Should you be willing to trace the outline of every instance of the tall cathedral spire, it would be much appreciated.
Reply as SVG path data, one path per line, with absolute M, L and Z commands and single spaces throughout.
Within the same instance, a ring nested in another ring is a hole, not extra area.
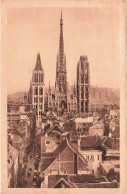
M 56 94 L 55 99 L 55 103 L 56 107 L 60 110 L 64 109 L 62 108 L 66 109 L 67 105 L 67 80 L 66 63 L 66 57 L 64 53 L 64 49 L 63 32 L 63 22 L 62 13 L 61 11 L 60 24 L 60 30 L 59 45 L 59 49 L 57 57 L 56 68 L 56 75 L 55 90 Z
M 60 65 L 61 67 L 64 63 L 64 47 L 63 34 L 63 24 L 62 13 L 61 11 L 60 25 L 60 34 L 59 47 L 60 61 Z

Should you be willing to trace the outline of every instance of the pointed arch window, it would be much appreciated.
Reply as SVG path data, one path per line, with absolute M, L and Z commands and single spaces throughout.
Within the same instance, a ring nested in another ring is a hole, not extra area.
M 37 74 L 37 83 L 38 81 L 38 72 Z
M 42 84 L 43 81 L 43 77 L 41 73 L 40 75 L 40 81 Z
M 39 95 L 43 95 L 43 88 L 41 86 L 39 89 Z
M 34 89 L 34 95 L 38 95 L 38 88 L 36 86 Z
M 34 76 L 34 82 L 37 83 L 38 81 L 38 73 L 35 73 Z
M 36 72 L 34 75 L 34 81 L 36 84 Z

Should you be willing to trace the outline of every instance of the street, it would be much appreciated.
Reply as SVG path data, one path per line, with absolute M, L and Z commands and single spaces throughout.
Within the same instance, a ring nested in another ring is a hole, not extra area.
M 33 186 L 33 177 L 34 171 L 35 169 L 34 164 L 36 160 L 33 154 L 33 150 L 28 156 L 27 169 L 26 167 L 25 180 L 27 181 L 27 185 L 26 188 L 32 188 Z M 29 168 L 33 168 L 32 169 L 30 176 L 27 175 L 27 173 L 29 169 Z

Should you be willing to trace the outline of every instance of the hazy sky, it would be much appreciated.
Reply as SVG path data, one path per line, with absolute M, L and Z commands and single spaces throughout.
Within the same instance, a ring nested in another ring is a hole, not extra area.
M 64 50 L 66 54 L 67 70 L 67 79 L 70 85 L 76 82 L 76 71 L 77 63 L 79 60 L 80 55 L 87 55 L 90 65 L 90 79 L 91 85 L 95 85 L 103 87 L 108 87 L 119 88 L 119 67 L 120 63 L 119 44 L 119 16 L 117 10 L 113 9 L 99 8 L 62 8 L 63 16 L 63 20 Z M 60 29 L 59 24 L 61 8 L 9 8 L 7 18 L 7 56 L 8 78 L 8 93 L 11 93 L 19 91 L 24 91 L 29 89 L 30 81 L 32 77 L 32 72 L 36 62 L 37 53 L 40 52 L 42 64 L 45 75 L 45 85 L 49 86 L 49 80 L 52 87 L 55 83 L 56 65 L 56 58 L 59 47 L 59 37 Z

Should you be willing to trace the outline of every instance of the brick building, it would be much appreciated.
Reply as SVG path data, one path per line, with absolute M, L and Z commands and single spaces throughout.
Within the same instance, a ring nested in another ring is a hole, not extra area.
M 42 187 L 48 187 L 48 176 L 51 175 L 64 175 L 81 174 L 90 174 L 91 172 L 88 167 L 87 163 L 83 156 L 79 153 L 77 148 L 70 142 L 66 139 L 52 152 L 48 153 L 45 152 L 41 153 L 41 174 L 44 178 L 44 180 L 42 183 Z

